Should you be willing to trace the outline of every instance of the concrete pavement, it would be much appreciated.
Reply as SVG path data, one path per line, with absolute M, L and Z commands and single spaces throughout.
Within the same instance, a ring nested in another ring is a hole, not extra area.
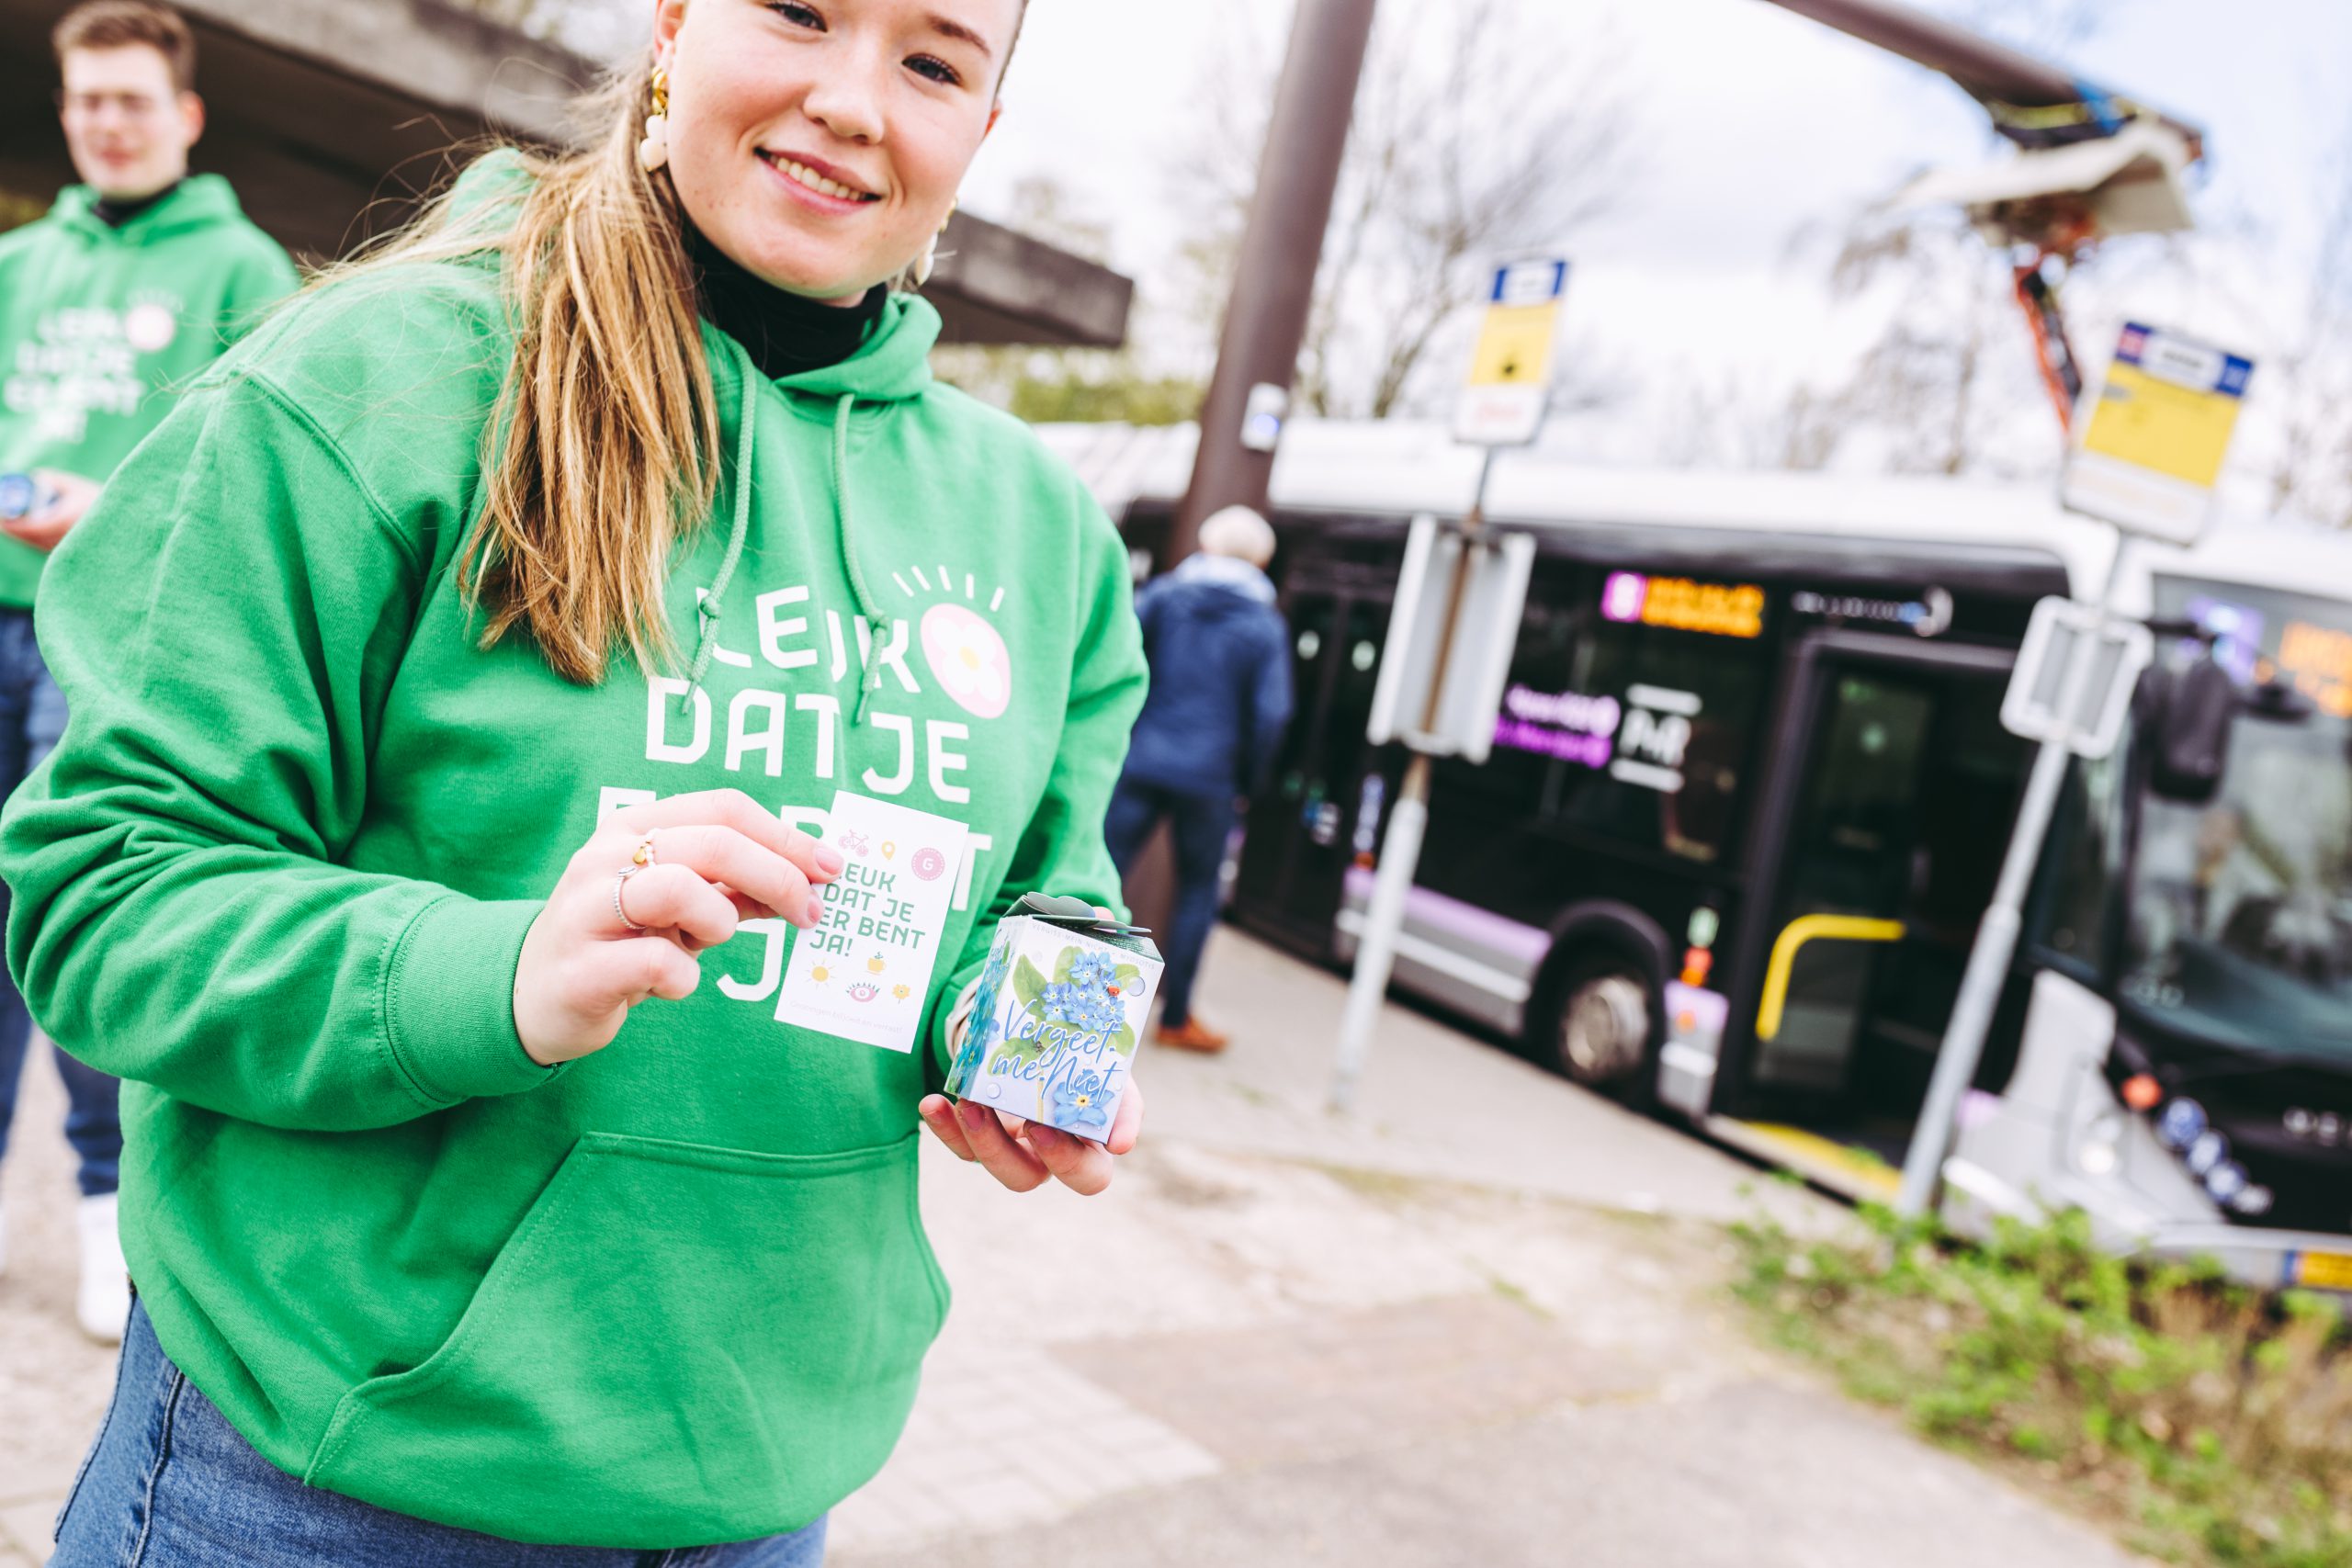
M 833 1562 L 840 1568 L 1235 1563 L 1722 1565 L 2111 1568 L 2132 1561 L 2086 1528 L 1913 1437 L 1753 1345 L 1722 1288 L 1730 1263 L 1717 1224 L 1764 1202 L 1801 1224 L 1841 1224 L 1842 1212 L 1406 1010 L 1387 1010 L 1354 1119 L 1321 1108 L 1343 983 L 1227 931 L 1217 935 L 1202 1008 L 1238 1035 L 1220 1058 L 1147 1052 L 1138 1073 L 1150 1096 L 1149 1136 L 1105 1198 L 1010 1194 L 936 1149 L 925 1152 L 925 1213 L 957 1301 L 904 1441 L 882 1474 L 835 1515 Z M 24 1255 L 0 1284 L 0 1562 L 38 1562 L 48 1521 L 102 1404 L 111 1361 L 70 1328 L 70 1256 L 40 1257 L 40 1213 L 70 1191 L 48 1065 L 34 1063 L 5 1194 Z

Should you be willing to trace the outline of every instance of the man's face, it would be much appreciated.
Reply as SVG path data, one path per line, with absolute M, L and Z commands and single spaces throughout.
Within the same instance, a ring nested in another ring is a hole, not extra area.
M 61 118 L 76 171 L 103 197 L 131 201 L 159 192 L 187 174 L 189 152 L 204 127 L 202 105 L 194 94 L 176 90 L 168 62 L 159 51 L 143 45 L 69 51 L 63 58 Z

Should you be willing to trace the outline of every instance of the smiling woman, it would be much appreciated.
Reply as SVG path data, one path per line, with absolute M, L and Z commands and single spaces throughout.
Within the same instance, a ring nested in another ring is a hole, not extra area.
M 138 1294 L 110 1418 L 62 1522 L 57 1564 L 217 1561 L 613 1567 L 689 1548 L 700 1564 L 808 1565 L 822 1555 L 824 1514 L 876 1471 L 897 1439 L 947 1295 L 914 1202 L 921 1129 L 1006 1188 L 1102 1191 L 1142 1123 L 1138 1089 L 1085 1138 L 954 1104 L 934 1093 L 1004 912 L 1033 893 L 1117 906 L 1102 823 L 1146 681 L 1124 545 L 1080 484 L 1019 425 L 932 380 L 938 313 L 909 290 L 998 111 L 1022 0 L 662 0 L 642 56 L 612 88 L 602 141 L 572 156 L 486 155 L 411 235 L 311 288 L 189 390 L 61 549 L 42 593 L 42 645 L 75 717 L 53 761 L 0 819 L 12 964 L 36 1016 L 81 1059 L 126 1079 L 121 1229 Z M 904 1022 L 886 1050 L 798 1022 L 783 1000 L 793 983 L 844 976 Z M 875 902 L 848 858 L 899 849 L 941 906 Z M 897 842 L 820 841 L 842 800 L 910 824 Z M 928 981 L 858 945 L 877 928 L 929 944 Z

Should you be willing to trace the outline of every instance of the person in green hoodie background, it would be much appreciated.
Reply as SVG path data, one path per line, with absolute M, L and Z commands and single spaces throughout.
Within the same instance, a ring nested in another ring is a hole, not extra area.
M 292 291 L 298 279 L 283 250 L 243 218 L 230 186 L 217 175 L 189 175 L 189 152 L 203 130 L 204 107 L 194 91 L 195 44 L 184 18 L 152 0 L 93 0 L 66 13 L 51 35 L 62 73 L 61 118 L 71 158 L 84 183 L 65 189 L 48 216 L 0 238 L 0 471 L 37 504 L 17 515 L 0 515 L 0 795 L 11 791 L 59 739 L 66 713 L 33 637 L 32 607 L 48 555 L 79 521 L 119 463 L 164 417 L 176 389 L 208 367 L 262 310 Z M 114 1080 L 62 1052 L 55 1057 L 68 1091 L 67 1134 L 79 1156 L 81 1273 L 76 1313 L 85 1332 L 107 1341 L 119 1337 L 129 1306 L 115 1209 L 120 1137 Z M 4 1155 L 32 1025 L 14 985 L 0 979 L 0 1155 Z M 7 1237 L 0 1229 L 0 1267 L 6 1265 Z
M 938 313 L 914 292 L 997 106 L 1023 0 L 662 0 L 645 54 L 615 86 L 603 143 L 574 156 L 486 155 L 393 250 L 314 287 L 195 384 L 60 549 L 40 617 L 74 726 L 0 818 L 0 867 L 16 889 L 6 955 L 38 1018 L 124 1080 L 123 1239 L 137 1292 L 111 1409 L 62 1518 L 56 1563 L 806 1564 L 821 1558 L 825 1514 L 876 1471 L 897 1440 L 949 1296 L 916 1209 L 920 1127 L 1006 1188 L 1102 1191 L 1141 1129 L 1137 1088 L 1100 1145 L 948 1101 L 937 1091 L 998 920 L 1030 892 L 1118 904 L 1102 824 L 1147 681 L 1123 542 L 1080 482 L 1016 422 L 932 380 Z M 965 859 L 903 858 L 952 892 L 914 1050 L 883 1050 L 780 1021 L 781 987 L 845 861 L 822 832 L 838 791 L 963 823 Z M 1007 1413 L 1004 1441 L 1025 1442 L 1054 1411 Z

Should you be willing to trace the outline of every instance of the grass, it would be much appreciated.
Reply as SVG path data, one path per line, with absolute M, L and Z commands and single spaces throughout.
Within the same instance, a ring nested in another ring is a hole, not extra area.
M 2344 1568 L 2352 1562 L 2352 1332 L 2334 1299 L 2299 1292 L 2273 1295 L 2230 1282 L 2214 1265 L 2139 1264 L 2099 1254 L 2080 1214 L 2039 1226 L 2007 1224 L 1981 1247 L 1871 1207 L 1860 1235 L 1827 1241 L 1797 1236 L 1768 1218 L 1733 1227 L 1740 1261 L 1736 1288 L 1775 1340 L 1832 1369 L 1851 1394 L 1901 1410 L 1930 1437 L 2021 1469 L 2120 1528 L 2128 1546 L 2170 1562 L 2219 1568 Z

